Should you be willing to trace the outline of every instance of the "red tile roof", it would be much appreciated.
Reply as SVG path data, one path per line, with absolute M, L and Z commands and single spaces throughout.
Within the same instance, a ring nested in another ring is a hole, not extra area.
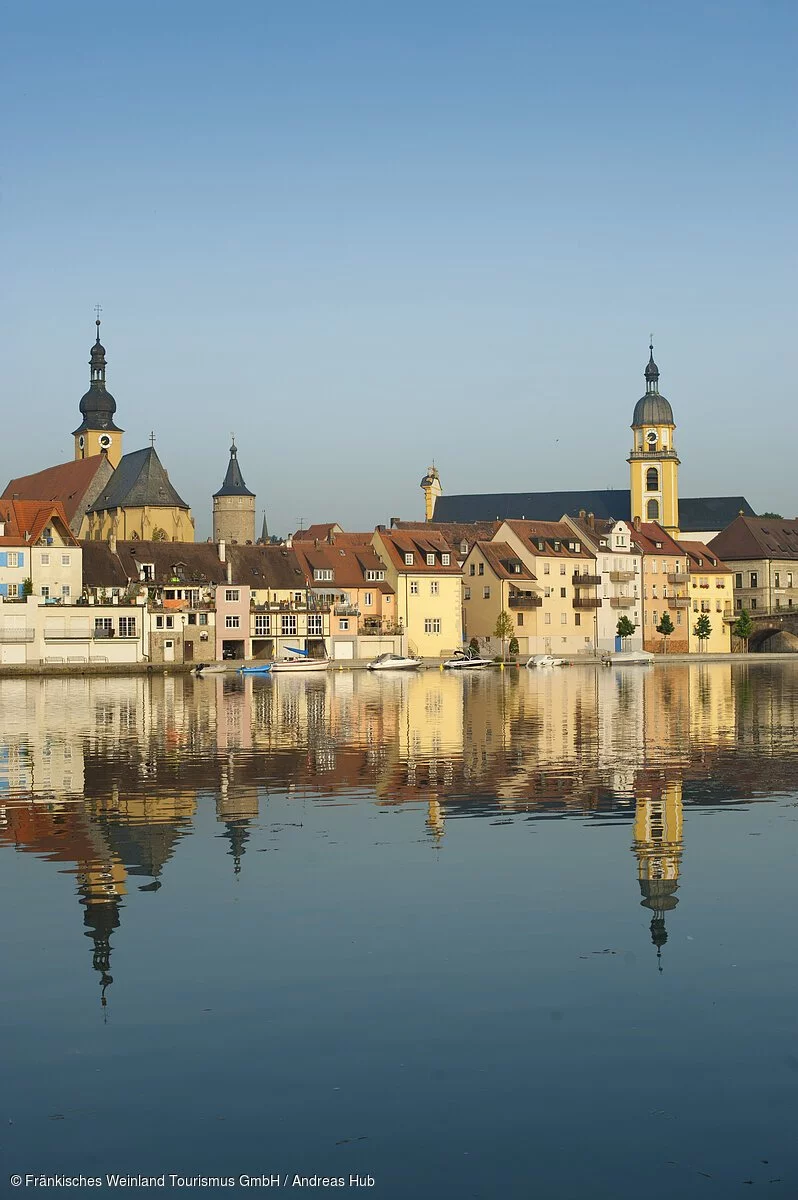
M 82 459 L 57 465 L 33 474 L 13 479 L 9 482 L 0 500 L 12 499 L 15 495 L 21 500 L 33 500 L 58 502 L 62 504 L 69 523 L 82 508 L 82 502 L 90 488 L 97 473 L 107 461 L 105 455 L 95 455 Z
M 374 544 L 379 552 L 380 543 L 396 569 L 402 572 L 447 574 L 460 575 L 461 569 L 452 552 L 448 540 L 428 526 L 423 530 L 415 531 L 393 530 L 376 530 L 373 536 Z M 415 558 L 412 566 L 405 564 L 405 556 L 411 552 Z M 448 565 L 444 565 L 442 560 L 443 554 L 448 554 L 450 561 Z M 427 554 L 434 555 L 435 563 L 427 564 Z
M 47 525 L 56 522 L 60 525 L 60 532 L 67 544 L 75 545 L 79 544 L 70 529 L 66 513 L 61 503 L 54 503 L 48 500 L 8 500 L 0 499 L 0 518 L 4 525 L 4 533 L 0 540 L 3 544 L 10 545 L 31 544 L 36 543 Z
M 689 569 L 692 574 L 701 572 L 709 574 L 713 573 L 730 574 L 732 569 L 717 557 L 716 553 L 703 543 L 680 540 L 679 544 L 687 554 L 689 562 Z
M 521 581 L 535 580 L 536 576 L 521 561 L 516 550 L 507 543 L 486 541 L 480 541 L 475 543 L 476 548 L 487 561 L 497 578 Z
M 681 547 L 666 531 L 658 522 L 641 522 L 630 526 L 632 541 L 646 554 L 682 555 L 684 552 Z
M 558 556 L 568 558 L 594 558 L 595 556 L 590 548 L 581 541 L 579 537 L 567 523 L 560 521 L 552 522 L 525 520 L 510 520 L 505 523 L 533 552 L 542 553 L 548 556 Z M 539 550 L 535 543 L 541 540 L 545 542 L 544 550 Z M 569 543 L 580 545 L 578 550 L 569 550 Z M 558 542 L 559 549 L 554 548 L 553 542 Z

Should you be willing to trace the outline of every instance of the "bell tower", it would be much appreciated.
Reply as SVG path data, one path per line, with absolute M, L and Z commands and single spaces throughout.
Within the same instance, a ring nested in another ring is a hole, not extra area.
M 420 485 L 424 493 L 425 499 L 425 520 L 430 523 L 433 518 L 435 505 L 437 498 L 443 493 L 438 471 L 434 464 L 429 467 L 427 474 L 423 478 Z
M 653 340 L 650 346 L 650 358 L 645 370 L 646 391 L 635 406 L 632 425 L 633 445 L 628 460 L 630 466 L 631 520 L 637 518 L 643 522 L 658 521 L 673 538 L 679 538 L 678 469 L 680 463 L 673 442 L 675 426 L 671 405 L 659 391 L 659 369 L 653 360 Z
M 222 486 L 213 496 L 213 538 L 215 542 L 225 541 L 243 544 L 255 542 L 255 516 L 256 496 L 246 486 L 237 458 L 237 447 L 233 438 L 229 453 L 230 457 L 225 477 Z
M 81 399 L 79 407 L 82 417 L 81 423 L 73 433 L 75 448 L 75 459 L 78 460 L 100 454 L 106 455 L 111 466 L 116 468 L 122 456 L 122 431 L 114 422 L 116 407 L 115 398 L 106 390 L 106 351 L 100 341 L 100 323 L 98 305 L 97 329 L 96 340 L 91 349 L 90 360 L 90 388 Z

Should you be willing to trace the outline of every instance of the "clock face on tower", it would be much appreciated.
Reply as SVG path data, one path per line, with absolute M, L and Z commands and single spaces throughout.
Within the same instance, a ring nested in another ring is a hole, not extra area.
M 83 435 L 80 435 L 78 442 L 79 447 L 82 449 L 85 447 L 85 439 Z
M 112 442 L 112 438 L 107 434 L 102 434 L 99 439 L 99 444 L 102 449 L 108 449 Z
M 646 440 L 649 445 L 654 445 L 657 440 L 657 435 L 655 431 L 649 431 L 646 435 Z

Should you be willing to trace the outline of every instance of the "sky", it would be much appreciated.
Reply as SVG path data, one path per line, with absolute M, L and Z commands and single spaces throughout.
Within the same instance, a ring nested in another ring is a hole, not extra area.
M 628 487 L 629 426 L 653 334 L 662 390 L 674 407 L 682 495 L 744 494 L 757 510 L 797 516 L 795 384 L 789 365 L 795 325 L 798 10 L 792 0 L 555 0 L 370 3 L 365 0 L 247 0 L 81 5 L 28 0 L 0 14 L 0 100 L 4 128 L 0 158 L 0 334 L 5 396 L 0 481 L 71 458 L 99 302 L 111 390 L 128 451 L 155 442 L 173 483 L 193 509 L 199 538 L 211 532 L 211 495 L 221 484 L 234 431 L 244 476 L 275 534 L 329 519 L 351 529 L 424 516 L 420 479 L 434 459 L 446 493 Z

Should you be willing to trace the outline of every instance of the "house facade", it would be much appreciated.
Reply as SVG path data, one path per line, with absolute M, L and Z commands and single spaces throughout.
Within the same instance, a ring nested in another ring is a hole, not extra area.
M 726 653 L 731 652 L 731 625 L 734 620 L 733 589 L 733 574 L 730 567 L 719 559 L 706 545 L 696 542 L 681 540 L 680 545 L 686 554 L 692 615 L 688 630 L 689 652 Z M 709 637 L 701 639 L 696 631 L 701 617 L 708 618 Z
M 406 636 L 408 650 L 423 657 L 438 658 L 447 656 L 462 645 L 463 635 L 462 606 L 462 578 L 460 568 L 446 540 L 432 528 L 421 530 L 389 530 L 379 526 L 372 537 L 372 544 L 385 567 L 386 579 L 395 598 L 397 628 L 401 627 Z
M 739 517 L 709 543 L 708 549 L 730 567 L 733 577 L 733 600 L 735 612 L 775 613 L 798 608 L 798 519 Z
M 504 612 L 509 616 L 512 624 L 512 633 L 508 636 L 517 638 L 520 654 L 531 654 L 530 639 L 534 642 L 537 634 L 537 613 L 543 604 L 543 589 L 539 588 L 535 575 L 518 551 L 505 542 L 481 541 L 474 543 L 463 564 L 463 604 L 465 641 L 474 638 L 492 643 L 500 614 Z
M 691 604 L 688 588 L 689 577 L 686 551 L 656 522 L 634 521 L 630 527 L 632 540 L 642 558 L 642 626 L 643 648 L 652 653 L 688 653 Z M 674 629 L 667 639 L 656 630 L 667 612 Z
M 577 519 L 566 516 L 562 519 L 595 555 L 597 572 L 601 578 L 599 593 L 602 603 L 597 612 L 597 648 L 604 653 L 621 648 L 635 650 L 642 649 L 642 557 L 632 538 L 631 523 L 620 520 L 601 520 L 582 511 Z M 622 639 L 618 632 L 619 621 L 624 617 L 635 627 L 634 633 Z

